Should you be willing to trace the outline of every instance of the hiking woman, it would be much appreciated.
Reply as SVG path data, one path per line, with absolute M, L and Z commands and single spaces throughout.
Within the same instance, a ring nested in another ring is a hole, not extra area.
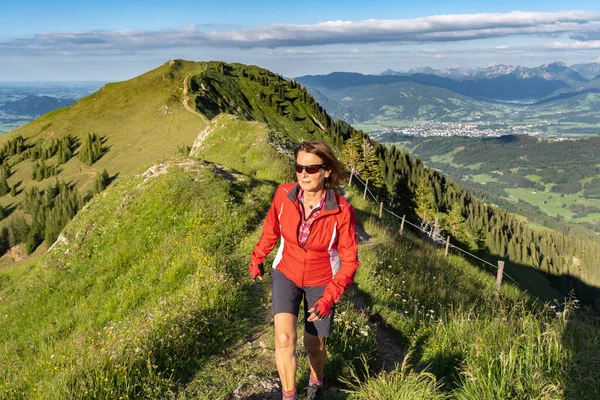
M 297 183 L 283 184 L 278 187 L 265 221 L 262 234 L 251 255 L 249 270 L 252 279 L 262 279 L 264 260 L 280 239 L 280 244 L 273 263 L 272 276 L 272 297 L 275 333 L 275 358 L 282 386 L 283 400 L 296 400 L 295 378 L 297 365 L 296 359 L 297 325 L 300 303 L 304 308 L 304 346 L 307 351 L 310 365 L 310 374 L 307 399 L 323 399 L 323 373 L 327 355 L 325 341 L 332 328 L 334 305 L 353 281 L 358 262 L 358 249 L 356 237 L 356 219 L 353 207 L 340 195 L 334 192 L 331 188 L 339 185 L 347 179 L 348 173 L 327 144 L 321 141 L 304 141 L 295 150 L 295 166 Z

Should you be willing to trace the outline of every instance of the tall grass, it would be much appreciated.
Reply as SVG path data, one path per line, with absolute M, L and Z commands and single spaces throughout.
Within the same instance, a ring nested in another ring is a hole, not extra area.
M 266 209 L 273 189 L 271 185 L 226 181 L 213 167 L 199 163 L 190 163 L 188 173 L 177 167 L 159 179 L 139 176 L 125 180 L 90 203 L 67 228 L 58 244 L 40 261 L 7 273 L 9 284 L 2 286 L 0 308 L 0 359 L 10 361 L 1 363 L 0 397 L 54 398 L 117 398 L 121 396 L 154 398 L 166 396 L 190 369 L 201 368 L 203 358 L 220 350 L 257 321 L 248 310 L 250 306 L 248 286 L 240 284 L 241 268 L 248 250 L 239 248 Z
M 56 245 L 44 256 L 0 273 L 0 398 L 225 398 L 246 383 L 256 384 L 255 393 L 260 393 L 260 383 L 275 379 L 268 286 L 252 286 L 247 278 L 247 258 L 260 233 L 260 222 L 270 203 L 275 184 L 196 160 L 178 157 L 136 176 L 127 177 L 94 198 L 66 228 Z M 600 322 L 592 313 L 580 314 L 571 300 L 566 311 L 557 315 L 550 307 L 539 307 L 517 288 L 505 283 L 498 303 L 491 276 L 457 256 L 443 258 L 440 251 L 408 235 L 401 238 L 372 216 L 378 212 L 349 191 L 368 241 L 360 245 L 360 266 L 356 277 L 358 293 L 364 297 L 370 311 L 356 311 L 348 296 L 339 304 L 330 341 L 326 375 L 329 382 L 346 381 L 349 398 L 401 399 L 406 398 L 507 399 L 600 398 L 600 386 L 597 371 L 600 366 Z M 393 371 L 374 375 L 371 369 L 379 352 L 370 316 L 383 321 L 405 339 L 411 356 Z M 256 158 L 246 165 L 266 179 L 272 159 Z M 305 385 L 308 372 L 305 355 L 300 347 L 298 385 Z M 251 344 L 257 335 L 261 345 Z M 277 171 L 269 179 L 280 179 Z M 276 163 L 286 164 L 283 155 Z
M 255 371 L 264 377 L 275 373 L 274 360 L 250 359 L 225 371 L 219 365 L 230 359 L 243 359 L 245 338 L 264 331 L 269 310 L 268 286 L 254 287 L 247 278 L 247 258 L 260 232 L 260 222 L 270 203 L 274 187 L 271 183 L 262 183 L 202 161 L 179 158 L 158 165 L 141 174 L 123 179 L 93 199 L 66 228 L 53 248 L 37 261 L 0 273 L 0 386 L 0 398 L 161 398 L 180 397 L 221 398 L 230 395 L 239 384 Z M 328 343 L 330 358 L 326 372 L 328 380 L 335 381 L 348 374 L 349 368 L 365 357 L 373 363 L 377 353 L 374 331 L 367 314 L 357 311 L 345 299 L 338 307 L 333 336 Z M 302 386 L 308 373 L 308 365 L 300 364 L 298 383 Z
M 542 307 L 509 283 L 503 283 L 500 300 L 496 300 L 493 279 L 487 274 L 460 257 L 444 258 L 439 249 L 422 243 L 409 234 L 401 238 L 375 219 L 366 217 L 362 223 L 373 239 L 363 249 L 357 280 L 359 289 L 367 298 L 374 313 L 398 333 L 397 337 L 405 337 L 415 360 L 414 369 L 403 364 L 399 372 L 385 373 L 354 386 L 353 397 L 361 398 L 398 399 L 390 389 L 403 379 L 409 379 L 428 395 L 421 397 L 413 392 L 414 398 L 511 399 L 600 398 L 600 378 L 591 371 L 597 371 L 600 335 L 598 317 L 589 311 L 584 314 L 573 310 L 573 301 L 568 302 L 568 311 L 558 314 L 549 306 Z
M 408 362 L 410 358 L 410 354 L 406 356 L 401 365 L 397 364 L 394 370 L 390 372 L 383 372 L 377 376 L 371 377 L 369 371 L 369 367 L 366 361 L 363 366 L 364 370 L 362 374 L 366 375 L 366 379 L 354 370 L 351 371 L 350 379 L 344 379 L 344 381 L 349 387 L 343 391 L 350 394 L 350 399 L 360 400 L 383 399 L 405 400 L 424 399 L 439 400 L 447 398 L 444 394 L 439 391 L 439 384 L 434 375 L 426 372 L 417 372 L 411 371 L 412 367 Z

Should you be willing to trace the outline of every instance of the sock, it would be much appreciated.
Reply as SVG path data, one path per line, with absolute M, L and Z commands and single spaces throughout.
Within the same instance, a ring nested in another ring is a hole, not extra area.
M 286 391 L 282 389 L 283 400 L 296 400 L 296 389 Z
M 310 385 L 315 385 L 322 386 L 323 384 L 323 376 L 320 377 L 322 378 L 318 378 L 314 377 L 312 373 L 310 373 L 309 384 Z

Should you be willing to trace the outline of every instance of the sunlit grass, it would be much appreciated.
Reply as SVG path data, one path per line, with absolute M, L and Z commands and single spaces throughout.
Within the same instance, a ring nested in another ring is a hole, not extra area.
M 383 373 L 354 385 L 351 398 L 372 398 L 395 399 L 391 389 L 408 379 L 413 398 L 489 399 L 515 399 L 594 398 L 600 394 L 600 380 L 587 369 L 597 363 L 591 360 L 599 355 L 598 318 L 578 314 L 575 310 L 577 303 L 570 300 L 565 311 L 557 315 L 551 307 L 543 306 L 507 282 L 503 283 L 499 301 L 495 295 L 493 277 L 458 257 L 444 258 L 438 249 L 418 243 L 410 234 L 401 238 L 373 218 L 365 222 L 367 230 L 377 240 L 366 247 L 361 256 L 362 264 L 357 277 L 358 288 L 368 297 L 372 311 L 400 336 L 406 338 L 406 345 L 413 354 L 414 368 L 404 365 L 393 373 Z M 414 393 L 428 393 L 426 397 L 419 397 Z M 587 379 L 587 386 L 580 383 Z

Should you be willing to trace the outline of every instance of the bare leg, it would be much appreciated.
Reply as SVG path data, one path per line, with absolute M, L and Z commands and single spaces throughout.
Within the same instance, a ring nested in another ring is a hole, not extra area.
M 325 337 L 315 336 L 305 332 L 304 337 L 304 345 L 307 351 L 308 355 L 311 373 L 315 378 L 321 378 L 323 374 L 327 355 L 325 344 Z
M 297 318 L 294 314 L 288 313 L 279 313 L 274 316 L 275 338 L 275 354 L 276 362 L 283 390 L 288 391 L 292 390 L 296 388 L 295 382 L 295 378 L 297 366 L 296 353 L 295 355 L 296 348 L 297 334 L 296 330 Z

